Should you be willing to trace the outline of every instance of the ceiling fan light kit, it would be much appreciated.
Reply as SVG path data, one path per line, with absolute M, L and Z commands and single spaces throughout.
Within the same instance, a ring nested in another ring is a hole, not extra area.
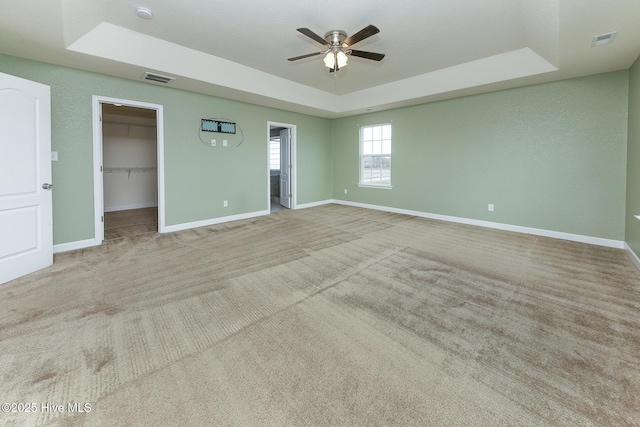
M 378 33 L 379 29 L 373 25 L 369 25 L 349 38 L 345 31 L 339 30 L 334 30 L 327 32 L 323 38 L 307 28 L 298 28 L 297 31 L 328 48 L 324 51 L 299 56 L 287 59 L 290 61 L 294 61 L 318 55 L 324 55 L 323 61 L 325 66 L 332 72 L 336 72 L 348 64 L 348 56 L 355 56 L 377 61 L 381 61 L 385 55 L 377 53 L 355 50 L 346 48 Z
M 325 66 L 331 69 L 336 69 L 342 68 L 348 65 L 348 59 L 347 55 L 344 51 L 340 50 L 330 50 L 325 56 L 323 61 Z

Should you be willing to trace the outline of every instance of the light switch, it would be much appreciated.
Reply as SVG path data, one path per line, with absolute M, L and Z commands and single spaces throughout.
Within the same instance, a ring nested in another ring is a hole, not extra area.
M 51 161 L 58 161 L 58 152 L 54 151 L 52 151 L 51 154 Z
M 226 147 L 227 145 L 227 140 L 225 140 L 227 139 L 223 140 L 223 147 Z

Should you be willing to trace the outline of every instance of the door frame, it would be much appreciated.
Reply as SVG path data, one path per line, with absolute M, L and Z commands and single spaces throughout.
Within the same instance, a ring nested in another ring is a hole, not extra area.
M 165 197 L 164 184 L 165 180 L 164 169 L 164 128 L 163 105 L 109 97 L 93 95 L 92 100 L 93 122 L 93 157 L 94 179 L 94 197 L 95 245 L 100 245 L 104 240 L 104 203 L 103 166 L 103 143 L 102 114 L 102 104 L 120 104 L 125 106 L 156 110 L 157 171 L 158 189 L 158 233 L 166 233 L 165 214 Z
M 269 156 L 270 152 L 270 132 L 272 127 L 285 128 L 289 128 L 291 132 L 291 154 L 290 152 L 292 167 L 290 177 L 291 195 L 292 193 L 291 202 L 291 208 L 292 210 L 297 208 L 297 147 L 296 149 L 297 141 L 297 126 L 294 124 L 280 123 L 282 122 L 267 121 L 267 128 L 266 148 L 267 156 L 266 168 L 267 182 L 267 211 L 271 211 L 270 184 L 271 181 L 270 172 Z

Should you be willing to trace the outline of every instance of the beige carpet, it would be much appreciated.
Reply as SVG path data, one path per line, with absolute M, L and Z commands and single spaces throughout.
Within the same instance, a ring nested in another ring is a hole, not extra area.
M 0 286 L 0 397 L 3 403 L 36 403 L 33 413 L 0 412 L 0 425 L 201 426 L 332 426 L 595 425 L 640 425 L 640 274 L 621 250 L 466 226 L 337 205 L 328 205 L 170 234 L 150 234 L 114 240 L 100 247 L 56 255 L 54 267 Z M 72 409 L 88 404 L 89 413 L 68 412 Z M 63 405 L 64 412 L 52 412 L 53 405 Z
M 110 240 L 149 233 L 156 233 L 158 230 L 158 211 L 157 207 L 144 208 L 107 212 L 104 213 L 104 240 Z

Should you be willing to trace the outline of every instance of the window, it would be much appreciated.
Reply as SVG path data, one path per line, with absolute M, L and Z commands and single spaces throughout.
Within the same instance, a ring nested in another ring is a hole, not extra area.
M 270 170 L 280 170 L 280 137 L 270 139 L 269 150 L 269 164 Z
M 362 126 L 360 129 L 360 180 L 359 184 L 364 186 L 391 187 L 391 156 L 392 128 L 391 124 L 382 124 L 384 125 Z

